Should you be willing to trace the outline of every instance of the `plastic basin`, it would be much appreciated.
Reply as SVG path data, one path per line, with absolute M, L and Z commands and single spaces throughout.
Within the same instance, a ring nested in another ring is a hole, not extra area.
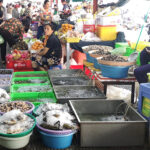
M 36 125 L 38 129 L 39 130 L 45 133 L 55 135 L 65 135 L 70 134 L 76 131 L 71 130 L 67 129 L 69 130 L 52 130 L 44 128 L 37 124 Z
M 0 145 L 6 148 L 11 149 L 19 149 L 24 147 L 29 143 L 30 137 L 32 133 L 31 131 L 30 133 L 22 137 L 13 138 L 9 137 L 6 137 L 0 136 Z
M 75 133 L 76 132 L 64 135 L 56 135 L 45 133 L 39 130 L 39 132 L 41 136 L 43 143 L 46 147 L 57 149 L 63 149 L 68 148 L 71 144 L 72 142 L 73 136 Z
M 16 134 L 8 134 L 0 133 L 0 138 L 1 136 L 3 137 L 7 137 L 10 138 L 8 137 L 12 138 L 16 138 L 25 136 L 32 132 L 32 131 L 36 124 L 36 120 L 35 117 L 30 114 L 25 114 L 34 120 L 34 123 L 32 127 L 26 131 Z
M 32 110 L 33 111 L 35 107 L 31 102 L 27 102 L 27 101 L 25 102 L 31 106 L 31 109 L 28 109 L 30 110 L 23 112 L 27 114 L 32 114 Z M 0 110 L 0 114 L 2 115 L 7 112 L 1 112 Z M 18 101 L 12 101 L 15 102 L 20 102 Z M 12 102 L 7 102 L 10 103 Z
M 120 66 L 112 66 L 100 64 L 101 72 L 102 70 L 102 75 L 105 77 L 113 78 L 117 79 L 122 78 L 126 78 L 128 75 L 128 70 L 130 66 L 124 66 L 126 67 Z

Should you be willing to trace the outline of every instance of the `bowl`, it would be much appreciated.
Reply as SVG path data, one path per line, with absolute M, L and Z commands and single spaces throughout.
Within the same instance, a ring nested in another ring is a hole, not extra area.
M 8 137 L 0 136 L 0 145 L 6 148 L 11 149 L 19 149 L 24 147 L 29 143 L 30 137 L 32 134 L 32 132 L 31 132 L 26 135 L 22 137 L 14 137 L 16 138 L 12 137 Z
M 33 111 L 35 107 L 31 102 L 25 101 L 25 102 L 31 106 L 31 109 L 28 110 L 22 113 L 31 114 L 32 114 L 32 110 Z M 16 102 L 21 102 L 19 101 L 12 101 L 11 102 L 7 102 L 5 103 L 10 103 L 13 102 L 11 103 Z M 0 111 L 0 114 L 2 115 L 7 112 L 4 112 Z M 1 103 L 0 105 L 2 105 Z M 3 102 L 3 104 L 4 104 L 4 103 Z
M 25 114 L 34 120 L 34 123 L 32 127 L 26 131 L 16 134 L 10 134 L 0 133 L 0 137 L 8 137 L 13 138 L 22 137 L 27 135 L 32 132 L 32 131 L 36 124 L 36 120 L 35 117 L 30 114 Z
M 64 149 L 70 147 L 70 146 L 72 142 L 73 136 L 76 132 L 68 133 L 70 134 L 60 135 L 55 135 L 43 132 L 39 130 L 39 132 L 40 134 L 44 145 L 47 147 L 55 149 Z

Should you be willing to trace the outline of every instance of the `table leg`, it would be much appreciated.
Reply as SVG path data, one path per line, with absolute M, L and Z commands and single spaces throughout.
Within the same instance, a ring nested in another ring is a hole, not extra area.
M 134 104 L 134 100 L 135 88 L 135 82 L 132 83 L 131 98 L 131 103 Z
M 67 43 L 66 49 L 67 51 L 66 56 L 67 54 L 66 64 L 66 68 L 69 69 L 70 67 L 70 43 Z
M 103 83 L 104 85 L 104 93 L 106 96 L 107 92 L 107 83 Z

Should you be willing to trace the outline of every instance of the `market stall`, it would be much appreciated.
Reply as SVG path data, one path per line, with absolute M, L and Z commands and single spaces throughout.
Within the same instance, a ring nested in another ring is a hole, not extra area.
M 142 11 L 141 14 L 132 20 L 134 16 L 130 16 L 134 11 L 129 6 L 137 2 L 137 11 L 150 2 L 145 1 L 139 7 L 139 2 L 117 0 L 107 1 L 101 1 L 93 0 L 93 9 L 92 2 L 88 1 L 74 7 L 73 4 L 71 11 L 72 16 L 67 16 L 67 19 L 60 19 L 63 17 L 61 12 L 53 16 L 53 29 L 50 23 L 45 25 L 45 35 L 37 40 L 37 32 L 39 25 L 39 10 L 41 3 L 35 1 L 31 3 L 38 6 L 34 11 L 30 29 L 27 33 L 23 35 L 23 40 L 17 42 L 6 57 L 6 68 L 0 70 L 0 149 L 22 149 L 26 150 L 33 149 L 37 150 L 56 149 L 64 149 L 81 150 L 85 149 L 90 150 L 102 149 L 113 150 L 113 149 L 120 150 L 122 149 L 127 150 L 133 149 L 140 150 L 149 148 L 149 129 L 148 125 L 150 117 L 150 96 L 149 92 L 150 84 L 146 83 L 140 84 L 138 104 L 135 94 L 135 86 L 137 81 L 134 75 L 134 68 L 140 66 L 140 53 L 145 47 L 150 46 L 147 37 L 147 27 L 149 23 L 148 16 L 149 12 Z M 84 61 L 81 56 L 82 62 L 79 65 L 75 59 L 76 67 L 80 66 L 84 69 L 73 69 L 71 60 L 74 51 L 81 52 L 84 56 Z M 148 82 L 150 81 L 150 73 L 146 75 Z M 57 59 L 57 54 L 62 57 Z M 62 55 L 60 51 L 63 46 Z M 73 0 L 73 3 L 80 0 Z M 66 7 L 66 1 L 63 6 Z M 127 96 L 128 100 L 124 97 Z M 50 37 L 53 37 L 51 41 Z

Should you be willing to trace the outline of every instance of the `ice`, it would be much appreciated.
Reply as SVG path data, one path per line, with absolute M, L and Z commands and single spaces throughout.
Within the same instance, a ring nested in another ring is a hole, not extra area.
M 8 112 L 1 116 L 0 117 L 0 133 L 9 134 L 15 134 L 20 133 L 26 131 L 32 127 L 34 123 L 34 120 L 21 112 L 20 110 L 13 110 L 9 112 Z
M 52 90 L 49 85 L 44 85 L 46 86 L 27 86 L 19 87 L 17 91 L 18 92 L 51 92 Z

